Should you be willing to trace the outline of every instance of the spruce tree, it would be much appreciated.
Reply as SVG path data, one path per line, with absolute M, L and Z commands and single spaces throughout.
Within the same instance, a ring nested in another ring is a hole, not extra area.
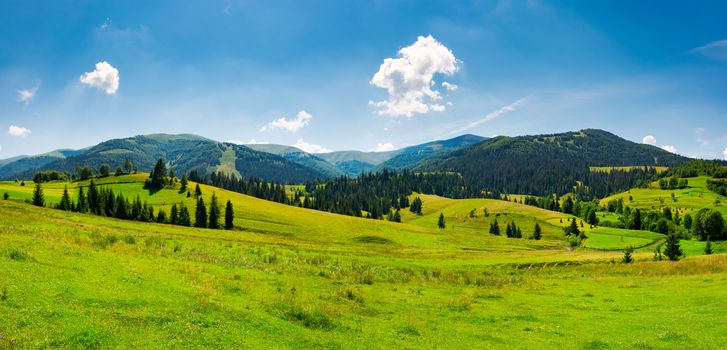
M 212 229 L 219 229 L 220 227 L 219 223 L 220 215 L 220 211 L 219 206 L 217 202 L 217 198 L 215 193 L 213 192 L 211 199 L 209 208 L 208 223 L 208 227 Z
M 234 226 L 233 224 L 234 218 L 234 212 L 232 204 L 230 200 L 229 199 L 226 203 L 225 216 L 225 227 L 223 227 L 227 230 L 232 230 Z
M 67 188 L 67 186 L 64 186 L 64 190 L 62 196 L 60 203 L 59 201 L 58 209 L 66 211 L 68 211 L 72 209 L 72 205 L 69 194 Z
M 44 197 L 42 188 L 40 182 L 36 182 L 35 184 L 35 188 L 33 194 L 32 201 L 33 205 L 38 206 L 44 206 Z
M 401 218 L 400 211 L 401 210 L 397 209 L 394 214 L 393 221 L 396 222 L 401 222 Z
M 541 228 L 538 223 L 536 223 L 534 229 L 533 238 L 536 240 L 540 240 L 542 237 L 542 232 Z
M 709 255 L 713 254 L 713 250 L 712 247 L 711 242 L 708 238 L 704 249 L 704 253 L 705 255 Z
M 199 184 L 196 184 L 195 191 L 195 198 L 199 198 L 202 194 L 201 188 L 200 188 Z
M 679 240 L 677 236 L 673 234 L 668 236 L 665 244 L 664 255 L 668 258 L 673 261 L 677 261 L 684 255 L 682 249 L 681 249 Z
M 76 210 L 78 212 L 84 213 L 89 211 L 88 210 L 87 198 L 84 192 L 82 187 L 79 187 L 78 192 Z
M 440 213 L 440 215 L 438 221 L 438 228 L 443 229 L 446 227 L 445 220 L 443 213 Z
M 158 214 L 157 212 L 156 222 L 159 223 L 167 223 L 167 218 L 166 213 L 163 209 L 159 209 Z
M 183 204 L 182 203 L 179 212 L 179 216 L 178 225 L 185 226 L 191 226 L 191 219 L 189 211 L 187 207 Z
M 498 235 L 499 237 L 500 233 L 499 225 L 496 219 L 495 220 L 491 225 L 490 230 L 490 234 L 497 235 Z
M 164 164 L 162 159 L 159 159 L 150 175 L 149 180 L 149 187 L 153 189 L 160 189 L 165 186 L 166 172 L 166 168 Z
M 187 175 L 185 174 L 183 174 L 181 179 L 180 180 L 180 188 L 179 192 L 182 193 L 186 191 L 187 189 L 188 182 Z
M 197 202 L 196 206 L 195 217 L 195 222 L 194 226 L 196 227 L 203 228 L 207 227 L 207 213 L 203 198 L 200 197 Z
M 132 172 L 132 165 L 128 158 L 125 159 L 124 168 L 127 174 Z
M 626 264 L 631 263 L 634 261 L 632 254 L 634 250 L 633 247 L 629 246 L 624 252 L 624 255 L 622 259 L 622 262 Z
M 179 216 L 178 209 L 176 204 L 177 203 L 173 204 L 170 210 L 170 224 L 177 225 L 179 224 Z

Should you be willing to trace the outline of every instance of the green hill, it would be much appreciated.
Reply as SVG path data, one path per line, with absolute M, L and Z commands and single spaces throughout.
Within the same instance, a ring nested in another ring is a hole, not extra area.
M 416 166 L 421 162 L 434 157 L 465 147 L 482 142 L 488 138 L 474 135 L 468 134 L 446 140 L 442 140 L 430 142 L 419 145 L 407 147 L 398 151 L 396 155 L 380 164 L 373 169 L 378 170 L 386 169 L 397 170 L 410 169 Z
M 483 142 L 435 157 L 414 167 L 415 171 L 451 171 L 461 173 L 471 187 L 494 191 L 543 195 L 555 193 L 569 193 L 578 182 L 591 186 L 596 194 L 608 193 L 612 189 L 602 181 L 609 173 L 590 172 L 590 167 L 645 166 L 672 166 L 687 163 L 689 158 L 670 153 L 654 146 L 634 143 L 602 130 L 587 129 L 579 131 L 556 134 L 510 137 L 496 137 Z
M 345 174 L 342 170 L 316 155 L 311 154 L 294 147 L 281 145 L 269 144 L 249 144 L 243 146 L 259 151 L 274 154 L 282 157 L 290 161 L 315 170 L 327 177 L 337 177 Z
M 55 157 L 50 161 L 37 165 L 33 164 L 4 173 L 3 178 L 31 178 L 37 170 L 55 170 L 74 173 L 78 167 L 87 166 L 97 169 L 103 164 L 109 164 L 114 170 L 116 166 L 123 166 L 126 158 L 141 170 L 150 170 L 158 159 L 162 158 L 179 174 L 197 170 L 201 177 L 216 170 L 248 177 L 258 177 L 271 181 L 300 183 L 327 176 L 316 170 L 293 162 L 276 155 L 258 151 L 242 146 L 222 143 L 199 136 L 186 134 L 177 135 L 161 134 L 153 134 L 110 140 L 62 158 Z
M 636 253 L 636 264 L 613 264 L 623 253 L 565 248 L 559 229 L 562 214 L 509 202 L 483 199 L 457 200 L 423 195 L 424 209 L 422 217 L 405 211 L 402 223 L 349 217 L 276 204 L 201 184 L 202 194 L 208 203 L 212 192 L 235 205 L 235 231 L 213 230 L 119 220 L 32 206 L 17 200 L 30 197 L 32 183 L 1 182 L 0 192 L 12 191 L 10 200 L 0 200 L 0 327 L 2 347 L 12 339 L 16 348 L 165 348 L 171 346 L 186 348 L 470 348 L 616 348 L 721 348 L 727 345 L 719 324 L 723 317 L 721 304 L 727 295 L 719 280 L 727 279 L 727 255 L 693 256 L 678 262 L 651 262 L 651 252 Z M 138 195 L 159 208 L 183 201 L 191 207 L 191 199 L 171 188 L 152 193 L 141 187 L 146 174 L 96 179 L 128 197 Z M 482 229 L 494 218 L 502 222 L 514 220 L 527 231 L 537 221 L 546 232 L 542 241 L 491 236 Z M 65 184 L 73 191 L 88 182 L 44 183 L 47 200 L 54 202 Z M 447 228 L 438 230 L 434 224 L 440 212 L 446 216 Z M 674 296 L 688 289 L 691 295 L 674 304 Z M 718 253 L 727 250 L 723 243 L 715 243 Z
M 83 150 L 66 150 L 64 149 L 33 156 L 20 156 L 7 159 L 0 161 L 0 179 L 8 179 L 20 174 L 25 173 L 29 170 L 38 169 L 48 164 L 67 157 L 79 154 L 83 152 Z
M 316 155 L 332 164 L 333 164 L 348 176 L 355 176 L 365 172 L 371 171 L 379 164 L 389 159 L 399 153 L 399 149 L 398 151 L 380 152 L 344 151 L 339 151 L 320 154 Z

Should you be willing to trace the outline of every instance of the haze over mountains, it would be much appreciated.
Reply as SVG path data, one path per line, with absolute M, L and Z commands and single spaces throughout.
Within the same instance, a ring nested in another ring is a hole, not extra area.
M 156 134 L 109 140 L 83 150 L 61 150 L 39 155 L 18 157 L 0 161 L 0 179 L 30 178 L 36 171 L 55 170 L 74 173 L 79 166 L 89 166 L 96 170 L 104 163 L 114 168 L 123 164 L 127 158 L 141 170 L 151 169 L 158 158 L 163 158 L 179 175 L 195 169 L 202 176 L 218 171 L 245 177 L 255 177 L 278 182 L 298 183 L 341 176 L 355 176 L 363 172 L 374 172 L 383 170 L 446 171 L 457 172 L 483 186 L 509 183 L 508 187 L 530 193 L 537 193 L 544 188 L 533 178 L 557 177 L 570 180 L 587 175 L 589 166 L 661 165 L 670 166 L 685 163 L 688 158 L 667 152 L 655 146 L 634 143 L 602 130 L 588 129 L 580 131 L 549 135 L 486 138 L 474 135 L 464 135 L 446 140 L 439 140 L 386 152 L 342 151 L 312 155 L 295 147 L 269 144 L 241 145 L 215 141 L 197 135 L 183 134 L 176 135 Z M 522 187 L 511 183 L 514 179 L 522 179 Z

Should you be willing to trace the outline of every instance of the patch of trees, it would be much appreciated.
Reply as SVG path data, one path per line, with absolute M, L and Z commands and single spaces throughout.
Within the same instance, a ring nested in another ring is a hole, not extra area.
M 365 211 L 367 217 L 378 219 L 384 218 L 389 212 L 403 209 L 411 206 L 410 210 L 417 214 L 421 213 L 421 199 L 414 199 L 410 205 L 408 198 L 413 192 L 438 195 L 451 198 L 465 198 L 472 194 L 466 188 L 462 179 L 459 175 L 450 173 L 415 173 L 404 171 L 399 173 L 386 170 L 376 173 L 363 174 L 356 178 L 341 177 L 321 183 L 306 183 L 306 191 L 312 198 L 303 201 L 308 204 L 303 206 L 313 209 L 353 216 L 363 216 Z
M 191 171 L 188 178 L 191 181 L 202 183 L 247 195 L 262 199 L 290 205 L 304 206 L 305 202 L 309 202 L 310 200 L 301 200 L 302 195 L 298 193 L 291 198 L 286 191 L 286 186 L 282 183 L 271 182 L 256 178 L 251 177 L 247 179 L 238 177 L 234 175 L 220 172 L 212 172 L 209 177 L 200 177 L 197 171 Z M 183 177 L 182 187 L 186 188 L 187 179 Z
M 60 202 L 53 207 L 60 210 L 94 214 L 100 216 L 145 222 L 153 222 L 185 226 L 191 226 L 192 222 L 189 210 L 183 203 L 173 204 L 169 216 L 162 208 L 155 212 L 154 208 L 145 201 L 142 202 L 139 196 L 132 200 L 127 199 L 122 193 L 115 194 L 113 189 L 96 185 L 92 179 L 85 192 L 83 187 L 79 187 L 76 200 L 71 199 L 68 190 L 65 186 Z M 202 197 L 198 198 L 195 210 L 195 219 L 194 226 L 203 228 L 222 229 L 233 229 L 234 212 L 231 202 L 227 201 L 224 219 L 224 226 L 220 224 L 222 218 L 216 194 L 213 193 L 208 211 Z M 40 207 L 45 205 L 41 183 L 37 183 L 33 195 L 33 204 Z
M 724 218 L 720 212 L 713 209 L 703 208 L 695 213 L 694 217 L 690 221 L 690 226 L 693 230 L 694 234 L 698 236 L 702 240 L 718 240 L 727 239 L 727 225 Z
M 677 176 L 673 176 L 669 178 L 664 178 L 660 179 L 658 183 L 661 190 L 668 190 L 681 189 L 686 188 L 688 184 L 688 180 L 683 178 L 678 178 Z
M 668 175 L 684 178 L 703 176 L 710 176 L 716 178 L 727 178 L 727 162 L 716 160 L 694 160 L 685 164 L 674 167 L 668 170 Z
M 713 180 L 709 179 L 711 180 L 707 180 L 707 188 L 712 191 L 723 196 L 727 196 L 727 180 L 725 179 L 717 179 Z
M 68 181 L 69 177 L 67 173 L 63 172 L 59 172 L 54 170 L 50 170 L 48 171 L 43 171 L 39 172 L 34 175 L 33 180 L 35 182 L 61 181 Z

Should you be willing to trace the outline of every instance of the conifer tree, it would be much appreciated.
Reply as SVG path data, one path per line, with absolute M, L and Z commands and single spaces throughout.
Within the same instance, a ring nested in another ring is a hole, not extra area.
M 401 210 L 397 209 L 394 214 L 393 219 L 394 222 L 401 222 L 401 218 L 400 211 Z
M 188 180 L 186 174 L 183 174 L 181 179 L 180 180 L 180 188 L 179 192 L 182 193 L 186 191 L 187 191 Z
M 72 205 L 68 191 L 67 186 L 64 186 L 64 190 L 62 196 L 60 203 L 59 201 L 58 209 L 66 211 L 68 211 L 72 209 Z
M 167 218 L 166 213 L 163 209 L 159 209 L 158 214 L 157 212 L 156 222 L 159 223 L 167 223 Z
M 200 188 L 199 184 L 196 184 L 195 191 L 195 198 L 199 198 L 202 194 L 201 188 Z
M 227 230 L 232 230 L 234 226 L 233 221 L 234 223 L 234 212 L 232 204 L 230 200 L 229 199 L 226 203 L 225 216 L 225 227 L 223 227 Z
M 220 211 L 219 206 L 217 202 L 217 198 L 215 193 L 213 192 L 211 199 L 209 208 L 208 223 L 208 227 L 212 229 L 219 229 L 220 227 L 219 223 L 220 215 Z
M 622 262 L 626 264 L 631 263 L 634 261 L 632 255 L 633 251 L 634 251 L 633 247 L 630 246 L 624 251 L 624 255 L 622 259 Z
M 179 224 L 179 216 L 178 209 L 176 204 L 177 203 L 173 204 L 170 210 L 170 224 L 177 225 Z
M 438 228 L 443 229 L 446 227 L 445 219 L 442 212 L 440 215 L 438 221 Z
M 708 237 L 704 250 L 704 254 L 706 255 L 710 255 L 713 254 L 713 251 L 712 247 L 711 242 Z
M 541 228 L 538 223 L 536 223 L 534 229 L 533 238 L 536 240 L 540 240 L 542 237 L 542 232 Z
M 42 188 L 40 182 L 36 182 L 35 184 L 35 188 L 33 194 L 32 201 L 33 205 L 38 206 L 44 206 L 44 197 Z
M 99 215 L 101 214 L 100 197 L 97 189 L 93 180 L 91 180 L 89 186 L 87 196 L 87 202 L 89 211 L 94 214 Z
M 196 206 L 195 217 L 195 222 L 194 226 L 196 227 L 203 228 L 207 227 L 207 213 L 203 198 L 200 197 L 197 202 Z
M 681 249 L 679 240 L 677 236 L 671 233 L 667 238 L 665 245 L 664 254 L 666 257 L 673 261 L 677 261 L 684 255 L 682 249 Z
M 164 164 L 162 159 L 159 159 L 150 175 L 148 184 L 150 188 L 155 189 L 160 189 L 165 186 L 166 172 L 166 168 Z
M 500 230 L 499 225 L 496 219 L 495 220 L 492 224 L 491 222 L 491 224 L 489 233 L 495 235 L 500 235 Z
M 76 210 L 78 212 L 84 213 L 89 211 L 88 210 L 87 198 L 84 192 L 82 187 L 79 187 L 78 192 Z
M 178 225 L 185 226 L 191 226 L 191 219 L 189 211 L 187 207 L 183 204 L 181 204 L 181 206 L 179 210 L 179 216 Z
M 114 175 L 116 176 L 120 176 L 124 174 L 123 173 L 121 166 L 117 166 L 116 170 Z
M 125 159 L 124 168 L 127 174 L 132 172 L 132 165 L 128 158 Z

